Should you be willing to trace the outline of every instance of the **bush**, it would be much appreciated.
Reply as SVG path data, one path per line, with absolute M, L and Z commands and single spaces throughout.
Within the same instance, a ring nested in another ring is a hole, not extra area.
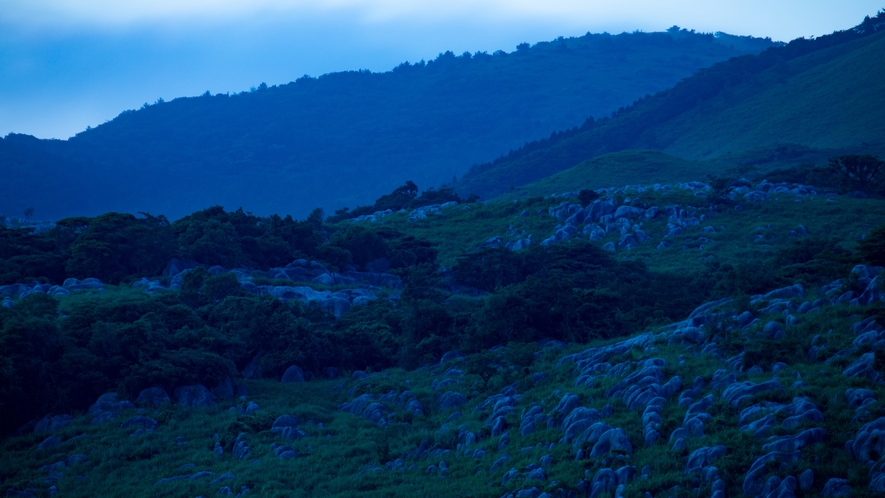
M 109 213 L 94 218 L 82 220 L 81 231 L 70 247 L 71 256 L 67 261 L 66 270 L 69 275 L 80 279 L 93 277 L 109 283 L 115 284 L 132 275 L 158 275 L 175 252 L 176 246 L 168 220 L 164 216 L 154 217 L 146 214 L 144 218 L 137 218 L 129 214 Z
M 868 264 L 876 266 L 885 266 L 885 224 L 875 229 L 868 235 L 866 239 L 860 242 L 858 250 L 863 260 Z

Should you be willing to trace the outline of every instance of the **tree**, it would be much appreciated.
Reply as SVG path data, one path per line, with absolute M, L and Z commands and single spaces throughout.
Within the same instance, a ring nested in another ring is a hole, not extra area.
M 66 263 L 66 273 L 78 278 L 94 277 L 110 283 L 115 284 L 130 276 L 147 276 L 160 274 L 169 259 L 175 254 L 176 244 L 169 222 L 164 216 L 155 216 L 145 213 L 141 213 L 144 217 L 139 219 L 130 214 L 111 212 L 93 218 L 61 220 L 66 227 L 81 225 L 80 232 L 70 246 L 70 256 Z
M 881 182 L 885 168 L 885 162 L 879 160 L 877 156 L 870 155 L 847 154 L 829 159 L 829 169 L 840 177 L 844 186 L 849 190 L 857 190 L 867 192 L 875 192 Z
M 417 197 L 419 188 L 413 181 L 409 180 L 403 185 L 397 188 L 391 193 L 383 196 L 376 200 L 374 207 L 375 210 L 383 210 L 390 209 L 395 211 L 404 208 L 408 205 Z
M 868 235 L 866 239 L 860 242 L 859 251 L 864 260 L 869 264 L 877 266 L 885 266 L 885 225 L 875 229 Z
M 35 208 L 31 207 L 29 207 L 24 210 L 24 215 L 27 220 L 29 220 L 33 216 L 35 212 Z

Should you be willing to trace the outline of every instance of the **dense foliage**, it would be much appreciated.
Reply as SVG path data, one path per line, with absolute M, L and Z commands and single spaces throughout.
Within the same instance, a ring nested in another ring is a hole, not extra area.
M 605 115 L 639 96 L 663 90 L 701 68 L 740 54 L 756 53 L 772 45 L 771 40 L 676 31 L 664 33 L 595 34 L 522 46 L 513 52 L 442 54 L 431 62 L 404 63 L 389 72 L 349 71 L 308 78 L 277 86 L 262 85 L 251 92 L 180 98 L 121 113 L 116 119 L 62 142 L 12 134 L 0 141 L 0 167 L 5 173 L 0 186 L 0 213 L 18 214 L 31 205 L 38 217 L 54 219 L 75 215 L 94 215 L 111 210 L 162 212 L 174 219 L 207 205 L 244 206 L 257 213 L 289 212 L 302 216 L 318 205 L 330 212 L 342 206 L 364 205 L 410 178 L 423 186 L 440 185 L 465 172 L 471 163 L 489 160 L 553 130 L 571 128 L 591 116 Z

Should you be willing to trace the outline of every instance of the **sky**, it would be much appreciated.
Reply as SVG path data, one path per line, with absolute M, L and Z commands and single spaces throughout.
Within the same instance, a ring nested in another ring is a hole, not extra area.
M 164 99 L 203 94 L 246 91 L 262 83 L 283 85 L 305 74 L 315 76 L 336 71 L 363 69 L 386 71 L 405 61 L 430 60 L 442 52 L 512 51 L 521 42 L 532 43 L 593 32 L 662 31 L 674 25 L 703 32 L 723 32 L 772 38 L 781 41 L 824 34 L 852 27 L 885 6 L 880 0 L 311 0 L 0 0 L 0 137 L 12 132 L 62 140 L 114 118 L 122 111 Z

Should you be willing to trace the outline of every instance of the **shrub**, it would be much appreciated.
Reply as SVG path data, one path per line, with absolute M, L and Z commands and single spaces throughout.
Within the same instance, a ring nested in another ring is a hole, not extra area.
M 865 240 L 861 241 L 858 248 L 860 255 L 867 264 L 878 266 L 885 266 L 885 224 L 875 229 L 869 234 Z

